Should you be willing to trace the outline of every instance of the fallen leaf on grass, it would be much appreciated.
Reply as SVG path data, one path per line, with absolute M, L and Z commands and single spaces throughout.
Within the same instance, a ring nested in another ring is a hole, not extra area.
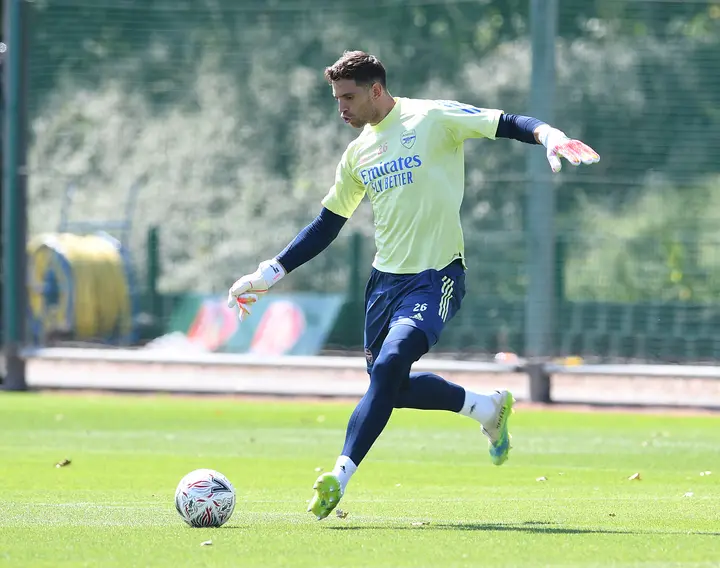
M 628 480 L 641 480 L 641 478 L 640 473 L 635 473 L 629 477 L 628 476 Z
M 336 517 L 341 519 L 345 519 L 348 515 L 348 512 L 340 509 L 336 509 Z
M 59 468 L 68 466 L 71 464 L 71 460 L 69 459 L 64 459 L 54 465 L 56 466 L 54 467 Z
M 541 482 L 547 481 L 547 477 L 543 476 L 536 478 L 536 481 Z
M 213 540 L 208 540 L 201 543 L 200 546 L 209 546 L 213 544 L 212 541 Z

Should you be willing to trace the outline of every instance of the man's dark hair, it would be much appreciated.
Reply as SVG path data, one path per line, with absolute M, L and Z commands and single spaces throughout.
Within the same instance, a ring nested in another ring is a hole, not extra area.
M 385 89 L 386 85 L 386 71 L 383 65 L 378 58 L 362 51 L 346 51 L 333 65 L 325 69 L 324 75 L 328 83 L 344 79 L 354 80 L 357 85 L 369 86 L 376 82 L 381 84 Z

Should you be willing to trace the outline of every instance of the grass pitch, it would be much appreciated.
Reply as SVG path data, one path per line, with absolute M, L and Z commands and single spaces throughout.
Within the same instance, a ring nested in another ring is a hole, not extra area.
M 351 404 L 278 402 L 162 396 L 85 396 L 5 393 L 0 398 L 0 566 L 65 567 L 291 566 L 296 567 L 345 566 L 389 567 L 512 566 L 659 566 L 720 566 L 720 416 L 696 417 L 519 410 L 510 421 L 514 447 L 505 466 L 491 466 L 479 428 L 472 420 L 448 413 L 399 410 L 353 479 L 340 506 L 349 516 L 316 522 L 305 510 L 317 468 L 331 468 L 342 444 Z M 191 529 L 182 522 L 172 505 L 175 485 L 190 469 L 210 467 L 226 474 L 237 488 L 237 509 L 226 526 L 216 529 Z M 69 466 L 55 467 L 63 458 L 72 460 Z

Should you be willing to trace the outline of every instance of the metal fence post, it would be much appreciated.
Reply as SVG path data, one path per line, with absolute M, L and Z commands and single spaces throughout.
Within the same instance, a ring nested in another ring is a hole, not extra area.
M 525 357 L 532 363 L 551 356 L 554 348 L 555 316 L 555 237 L 554 232 L 555 194 L 550 171 L 543 148 L 530 148 L 527 165 L 528 178 L 526 219 L 528 255 L 527 267 L 528 277 L 528 289 L 526 297 L 525 330 Z M 532 72 L 530 92 L 530 114 L 552 125 L 554 118 L 555 68 L 555 42 L 557 26 L 558 0 L 531 0 Z M 531 392 L 533 382 L 531 374 Z
M 8 46 L 3 66 L 3 141 L 2 226 L 3 250 L 2 267 L 3 271 L 2 318 L 6 375 L 3 386 L 7 390 L 26 390 L 25 362 L 21 355 L 21 350 L 25 340 L 27 309 L 26 268 L 27 262 L 26 244 L 27 238 L 27 172 L 26 157 L 27 135 L 27 77 L 26 20 L 28 5 L 24 0 L 4 0 L 4 35 Z
M 159 322 L 163 316 L 158 285 L 161 270 L 160 265 L 160 245 L 159 228 L 156 226 L 151 226 L 148 230 L 146 244 L 146 280 L 147 308 L 151 315 Z
M 525 368 L 528 374 L 530 399 L 532 402 L 551 403 L 551 383 L 550 376 L 544 363 L 528 363 Z

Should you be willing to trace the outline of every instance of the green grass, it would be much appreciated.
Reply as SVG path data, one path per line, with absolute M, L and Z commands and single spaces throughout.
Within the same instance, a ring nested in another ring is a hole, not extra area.
M 341 448 L 350 405 L 336 403 L 252 402 L 216 398 L 198 399 L 163 396 L 81 396 L 5 393 L 0 398 L 0 566 L 178 567 L 183 566 L 370 566 L 495 566 L 717 566 L 720 561 L 720 418 L 536 411 L 518 411 L 511 421 L 514 447 L 507 465 L 492 467 L 476 423 L 449 413 L 399 411 L 353 479 L 340 506 L 349 517 L 315 522 L 305 510 L 318 466 L 329 470 Z M 202 466 L 217 469 L 229 477 L 239 493 L 235 514 L 224 528 L 191 530 L 180 519 L 173 507 L 174 486 L 185 473 Z M 63 457 L 72 459 L 70 467 L 54 467 Z M 211 539 L 214 545 L 200 547 L 201 542 Z M 642 480 L 627 480 L 638 471 Z

